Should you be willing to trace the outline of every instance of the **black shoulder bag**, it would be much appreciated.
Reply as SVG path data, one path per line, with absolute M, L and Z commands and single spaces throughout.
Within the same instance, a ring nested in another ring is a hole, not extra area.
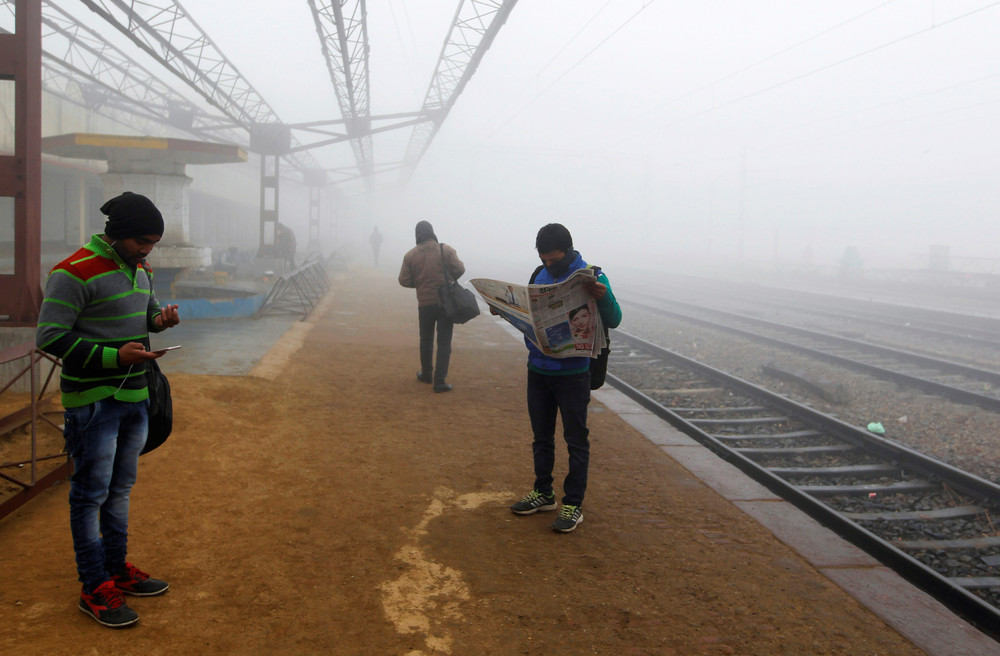
M 146 443 L 141 454 L 147 453 L 161 446 L 168 438 L 172 430 L 172 402 L 170 386 L 166 377 L 159 368 L 157 361 L 153 359 L 146 362 L 146 382 L 149 394 L 148 427 L 148 434 Z
M 439 302 L 443 309 L 448 320 L 457 324 L 464 324 L 481 313 L 474 293 L 454 281 L 449 282 L 449 272 L 445 262 L 443 244 L 440 244 L 441 254 L 441 259 L 445 282 L 438 289 Z

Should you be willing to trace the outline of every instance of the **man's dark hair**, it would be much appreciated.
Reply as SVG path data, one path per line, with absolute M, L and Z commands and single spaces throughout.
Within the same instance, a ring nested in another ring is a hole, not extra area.
M 556 223 L 551 223 L 542 227 L 537 234 L 535 248 L 540 253 L 545 253 L 553 251 L 562 251 L 568 253 L 573 249 L 572 237 L 567 228 L 560 224 Z

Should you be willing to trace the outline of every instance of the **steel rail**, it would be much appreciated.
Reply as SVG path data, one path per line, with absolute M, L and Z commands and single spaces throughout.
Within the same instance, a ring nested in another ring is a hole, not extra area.
M 1000 397 L 983 394 L 859 360 L 730 325 L 724 324 L 676 311 L 653 307 L 633 301 L 621 301 L 660 315 L 673 317 L 708 327 L 733 333 L 758 341 L 796 351 L 837 364 L 865 372 L 881 378 L 906 384 L 959 402 L 973 404 L 995 412 L 1000 412 Z M 932 368 L 940 372 L 970 377 L 1000 388 L 1000 372 L 982 369 L 902 350 L 876 345 L 831 334 L 778 323 L 687 303 L 671 301 L 674 305 L 685 305 L 706 313 L 723 316 L 731 319 L 793 334 L 805 338 L 833 344 Z
M 619 376 L 609 372 L 608 380 L 617 389 L 679 430 L 697 441 L 771 491 L 794 505 L 826 527 L 865 551 L 935 598 L 995 640 L 1000 641 L 1000 610 L 827 505 L 817 498 L 765 468 L 628 383 Z M 663 359 L 680 365 L 712 381 L 739 391 L 835 437 L 879 456 L 899 463 L 900 467 L 914 471 L 976 499 L 993 504 L 1000 502 L 1000 486 L 880 437 L 751 383 L 630 334 L 615 330 L 616 342 L 619 346 L 613 353 L 620 353 L 622 344 L 636 346 Z
M 940 319 L 928 318 L 927 314 L 932 311 L 918 308 L 886 307 L 884 311 L 876 309 L 864 309 L 852 304 L 851 299 L 771 288 L 767 288 L 767 296 L 755 295 L 752 290 L 745 294 L 734 293 L 729 290 L 707 290 L 714 300 L 735 299 L 744 302 L 763 303 L 782 309 L 791 306 L 794 310 L 839 319 L 853 319 L 873 325 L 916 334 L 1000 349 L 1000 321 L 971 315 L 967 316 L 941 313 L 941 317 L 947 317 L 962 323 L 949 323 Z M 676 301 L 640 291 L 640 295 L 662 302 Z M 878 304 L 868 301 L 856 302 L 877 308 Z M 822 306 L 817 304 L 816 296 L 822 299 Z M 968 325 L 974 322 L 980 327 Z

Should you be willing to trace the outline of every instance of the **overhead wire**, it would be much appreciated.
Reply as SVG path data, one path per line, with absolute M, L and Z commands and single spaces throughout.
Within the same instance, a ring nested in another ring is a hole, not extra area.
M 769 149 L 768 153 L 771 157 L 785 153 L 808 151 L 823 144 L 843 143 L 845 135 L 855 135 L 870 132 L 884 133 L 887 129 L 922 122 L 921 128 L 933 127 L 937 128 L 956 124 L 964 119 L 955 115 L 979 108 L 1000 105 L 1000 98 L 996 99 L 979 101 L 939 110 L 879 122 L 813 138 L 807 141 L 799 140 L 793 145 Z M 864 111 L 882 106 L 904 102 L 905 99 L 868 108 Z M 991 75 L 965 84 L 969 84 L 998 76 Z M 931 93 L 937 93 L 946 89 L 942 89 Z
M 582 34 L 605 9 L 612 4 L 616 0 L 608 0 L 560 49 L 552 56 L 524 86 L 525 89 L 531 83 L 538 79 L 545 70 Z
M 741 102 L 844 64 L 850 62 L 924 34 L 990 9 L 1000 5 L 1000 0 L 940 22 L 934 22 L 931 26 L 915 31 L 903 36 L 824 65 L 801 74 L 796 75 L 768 86 L 675 120 L 652 128 L 654 130 L 662 130 L 692 119 Z
M 609 34 L 581 57 L 548 85 L 529 100 L 519 109 L 501 123 L 479 143 L 484 143 L 490 139 L 532 104 L 548 92 L 571 72 L 602 47 L 651 5 L 656 0 L 644 0 L 642 6 Z M 592 21 L 610 5 L 613 0 L 609 0 L 583 27 L 563 47 L 556 56 L 567 48 Z M 549 65 L 551 60 L 543 69 Z
M 736 70 L 680 96 L 658 104 L 638 115 L 643 116 L 652 112 L 661 110 L 665 107 L 713 87 L 783 55 L 811 42 L 830 34 L 881 9 L 898 0 L 887 0 L 880 4 L 832 26 L 811 36 L 779 50 L 765 57 Z
M 421 101 L 420 94 L 421 92 L 416 83 L 417 77 L 412 67 L 413 62 L 417 60 L 416 53 L 416 40 L 413 30 L 412 22 L 406 10 L 405 3 L 401 3 L 401 11 L 410 36 L 409 48 L 404 41 L 396 11 L 396 0 L 389 0 L 388 4 L 401 51 L 405 53 L 409 50 L 410 56 L 406 58 L 410 73 L 407 77 L 412 91 L 417 103 Z

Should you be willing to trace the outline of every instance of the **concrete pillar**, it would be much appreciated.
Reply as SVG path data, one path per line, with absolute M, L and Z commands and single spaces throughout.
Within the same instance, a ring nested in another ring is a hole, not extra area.
M 128 191 L 144 195 L 151 199 L 163 215 L 165 227 L 163 238 L 149 257 L 150 264 L 158 271 L 157 286 L 166 280 L 171 280 L 183 269 L 210 266 L 212 262 L 211 248 L 194 246 L 190 241 L 189 189 L 192 179 L 185 174 L 187 164 L 239 163 L 248 161 L 246 153 L 236 145 L 206 143 L 187 140 L 86 134 L 68 134 L 43 139 L 43 151 L 63 157 L 106 160 L 109 170 L 101 176 L 107 199 Z

